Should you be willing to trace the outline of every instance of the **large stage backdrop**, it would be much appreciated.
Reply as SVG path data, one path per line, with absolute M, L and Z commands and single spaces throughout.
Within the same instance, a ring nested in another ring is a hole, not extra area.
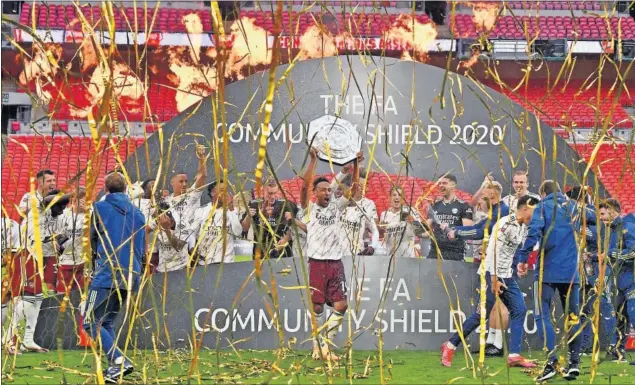
M 561 185 L 586 184 L 595 186 L 594 176 L 574 151 L 547 126 L 506 97 L 460 75 L 419 63 L 388 58 L 343 56 L 295 63 L 277 68 L 275 81 L 280 83 L 274 95 L 265 174 L 275 174 L 280 181 L 298 177 L 306 165 L 308 132 L 311 122 L 328 115 L 351 124 L 361 137 L 367 171 L 434 180 L 448 171 L 456 175 L 462 191 L 475 192 L 489 172 L 508 189 L 512 181 L 506 180 L 515 168 L 529 170 L 530 189 L 536 191 L 541 179 L 556 179 Z M 135 324 L 121 333 L 132 333 L 132 344 L 138 348 L 189 348 L 195 339 L 203 337 L 203 346 L 269 349 L 284 346 L 310 348 L 309 298 L 306 261 L 299 259 L 263 262 L 261 279 L 257 279 L 254 264 L 245 262 L 197 269 L 191 276 L 184 271 L 155 275 L 144 287 Z M 387 256 L 344 258 L 349 289 L 350 311 L 336 342 L 341 346 L 349 342 L 357 349 L 375 349 L 382 338 L 385 349 L 435 349 L 456 329 L 452 317 L 459 322 L 472 312 L 478 300 L 479 277 L 471 264 L 420 259 L 397 259 Z M 258 139 L 264 119 L 269 75 L 266 71 L 225 87 L 224 114 L 213 95 L 169 122 L 126 162 L 126 169 L 136 181 L 160 174 L 162 184 L 173 169 L 185 170 L 193 179 L 196 168 L 195 142 L 215 148 L 214 159 L 221 159 L 223 128 L 229 129 L 228 178 L 236 191 L 252 188 L 258 156 Z M 57 343 L 51 332 L 58 322 L 73 330 L 72 317 L 58 321 L 57 303 L 45 301 L 38 326 L 39 344 L 51 347 Z M 527 335 L 525 346 L 539 347 L 532 310 L 528 311 L 525 324 Z M 526 278 L 523 283 L 528 309 L 533 309 L 533 293 Z M 317 173 L 329 174 L 339 169 L 321 161 Z M 75 347 L 74 334 L 64 333 L 64 346 Z M 210 164 L 210 179 L 218 178 Z

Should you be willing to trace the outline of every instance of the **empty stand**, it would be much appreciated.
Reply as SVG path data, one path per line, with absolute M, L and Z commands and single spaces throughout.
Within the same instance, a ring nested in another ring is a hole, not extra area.
M 524 40 L 528 37 L 532 39 L 537 36 L 542 39 L 556 38 L 602 40 L 607 40 L 613 37 L 620 37 L 624 39 L 635 39 L 635 20 L 630 17 L 610 17 L 610 18 L 587 16 L 573 18 L 569 16 L 500 16 L 496 25 L 489 35 L 494 38 L 517 39 Z M 461 38 L 470 38 L 477 37 L 482 27 L 475 24 L 471 15 L 467 14 L 457 14 L 451 19 L 450 27 L 455 36 Z
M 333 33 L 339 33 L 347 30 L 357 34 L 368 36 L 381 34 L 394 22 L 398 15 L 395 13 L 389 14 L 372 12 L 348 13 L 331 13 L 286 11 L 282 13 L 282 31 L 286 34 L 291 34 L 303 33 L 308 27 L 317 23 L 322 24 Z M 186 9 L 160 8 L 156 10 L 152 8 L 114 8 L 114 21 L 116 30 L 123 31 L 144 31 L 182 33 L 187 32 L 183 17 L 192 14 L 198 15 L 201 21 L 203 31 L 207 33 L 213 33 L 211 13 L 209 8 L 193 9 Z M 68 29 L 81 31 L 81 22 L 75 6 L 65 5 L 32 6 L 31 3 L 25 2 L 20 17 L 20 23 L 30 25 L 35 21 L 36 25 L 50 29 Z M 252 18 L 257 25 L 272 32 L 274 24 L 274 15 L 271 11 L 249 10 L 242 10 L 239 16 Z M 88 22 L 99 29 L 98 21 L 103 17 L 101 7 L 92 6 L 83 6 L 79 8 Z M 380 4 L 394 7 L 394 2 L 365 2 L 367 6 Z M 419 14 L 415 17 L 421 22 L 429 22 L 428 16 L 424 14 Z
M 29 189 L 30 177 L 34 177 L 38 170 L 46 168 L 53 170 L 56 174 L 58 187 L 62 187 L 71 179 L 79 175 L 79 183 L 84 186 L 86 182 L 86 168 L 93 154 L 97 153 L 95 166 L 98 171 L 95 191 L 99 191 L 103 188 L 105 172 L 115 168 L 116 162 L 115 149 L 123 161 L 143 143 L 143 138 L 130 138 L 115 141 L 116 149 L 107 143 L 105 137 L 100 148 L 95 148 L 91 138 L 83 137 L 69 137 L 62 134 L 54 137 L 34 136 L 11 136 L 7 146 L 7 155 L 3 162 L 2 183 L 3 204 L 11 217 L 15 218 L 17 214 L 14 206 Z
M 537 81 L 530 81 L 528 89 L 522 86 L 517 91 L 513 92 L 506 88 L 491 84 L 486 84 L 507 95 L 514 101 L 524 106 L 536 114 L 539 118 L 552 127 L 557 128 L 562 125 L 568 127 L 572 125 L 578 128 L 602 127 L 612 107 L 613 109 L 612 117 L 608 127 L 633 128 L 633 122 L 625 108 L 633 105 L 633 100 L 627 92 L 622 92 L 617 102 L 612 104 L 616 93 L 607 87 L 602 87 L 598 99 L 597 86 L 592 86 L 587 89 L 582 89 L 582 84 L 572 82 L 566 86 L 556 86 Z
M 634 212 L 635 208 L 635 196 L 632 191 L 635 191 L 635 179 L 634 181 L 635 170 L 632 145 L 621 145 L 602 144 L 593 163 L 593 169 L 607 189 L 611 196 L 620 200 L 623 212 L 630 213 Z M 595 146 L 591 144 L 578 144 L 573 146 L 588 163 L 590 161 L 591 155 Z
M 507 1 L 506 4 L 508 8 L 521 10 L 526 9 L 560 10 L 565 10 L 598 11 L 602 9 L 602 2 L 596 1 L 569 2 L 557 1 L 542 1 L 538 2 L 532 1 Z

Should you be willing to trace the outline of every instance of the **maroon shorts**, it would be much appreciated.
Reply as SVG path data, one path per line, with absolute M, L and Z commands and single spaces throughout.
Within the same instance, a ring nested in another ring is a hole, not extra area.
M 78 265 L 72 266 L 62 265 L 58 267 L 57 275 L 56 290 L 58 294 L 62 294 L 69 293 L 73 290 L 82 289 L 84 286 L 83 265 Z
M 341 260 L 323 260 L 309 259 L 309 284 L 311 288 L 311 299 L 313 304 L 327 304 L 332 307 L 334 303 L 346 300 L 347 290 L 344 266 Z
M 42 294 L 42 281 L 37 268 L 35 258 L 30 255 L 25 251 L 21 251 L 14 259 L 11 281 L 12 281 L 11 287 L 12 297 L 20 296 L 24 293 L 32 295 Z M 55 286 L 57 272 L 56 265 L 56 257 L 44 257 L 44 283 Z

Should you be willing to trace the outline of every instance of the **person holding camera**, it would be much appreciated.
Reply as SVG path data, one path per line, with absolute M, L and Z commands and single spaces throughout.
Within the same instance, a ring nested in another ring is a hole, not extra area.
M 261 256 L 267 256 L 271 258 L 286 257 L 293 257 L 293 241 L 294 225 L 305 231 L 306 227 L 304 223 L 297 219 L 298 209 L 296 205 L 290 201 L 282 199 L 279 187 L 274 178 L 268 178 L 264 184 L 264 200 L 251 200 L 248 211 L 242 221 L 243 232 L 247 232 L 252 224 L 253 226 L 254 243 L 253 252 L 254 260 L 258 251 Z
M 189 245 L 191 255 L 201 255 L 197 260 L 199 265 L 226 263 L 233 263 L 235 258 L 234 239 L 242 233 L 242 226 L 233 202 L 233 198 L 222 179 L 211 183 L 208 187 L 208 193 L 212 202 L 198 209 L 195 214 Z
M 402 187 L 393 187 L 391 190 L 391 206 L 381 214 L 379 228 L 384 236 L 382 247 L 391 255 L 398 257 L 416 258 L 415 241 L 415 235 L 423 232 L 424 228 L 420 217 L 417 211 L 411 207 L 406 205 L 404 193 Z

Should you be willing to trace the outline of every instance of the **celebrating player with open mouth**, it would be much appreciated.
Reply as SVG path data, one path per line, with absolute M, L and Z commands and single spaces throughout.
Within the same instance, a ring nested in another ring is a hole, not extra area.
M 309 260 L 309 283 L 311 290 L 311 299 L 318 326 L 316 339 L 314 340 L 313 359 L 328 359 L 336 361 L 340 359 L 329 350 L 328 343 L 333 341 L 347 309 L 347 293 L 345 273 L 341 258 L 349 251 L 344 249 L 344 238 L 346 233 L 341 222 L 341 216 L 348 205 L 351 192 L 355 190 L 359 177 L 359 162 L 363 160 L 361 151 L 354 162 L 353 181 L 351 187 L 339 198 L 332 198 L 330 181 L 323 177 L 315 178 L 315 174 L 318 152 L 315 148 L 310 148 L 310 162 L 305 173 L 301 194 L 301 203 L 307 212 L 307 253 Z M 323 321 L 325 303 L 334 309 L 325 324 Z M 310 201 L 309 186 L 312 186 L 315 197 L 315 204 Z M 326 342 L 320 335 L 320 331 L 325 329 Z

